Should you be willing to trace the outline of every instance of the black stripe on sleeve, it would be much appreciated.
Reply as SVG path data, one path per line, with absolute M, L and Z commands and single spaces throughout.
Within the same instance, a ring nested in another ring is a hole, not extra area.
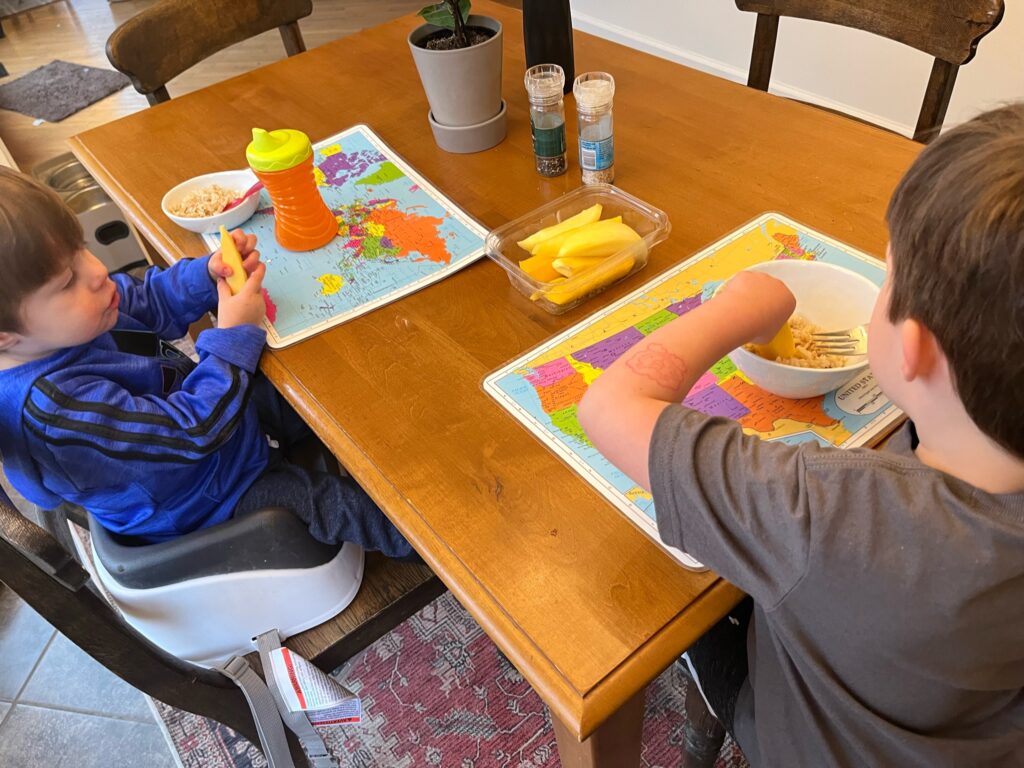
M 25 421 L 25 426 L 44 442 L 56 446 L 71 445 L 93 448 L 103 454 L 116 458 L 133 458 L 142 460 L 173 461 L 184 463 L 196 463 L 221 447 L 230 438 L 246 410 L 252 388 L 248 388 L 244 394 L 238 410 L 206 447 L 199 447 L 187 440 L 127 432 L 87 422 L 69 419 L 45 413 L 29 399 L 25 411 L 43 424 L 81 434 L 83 438 L 55 438 Z M 116 450 L 104 445 L 104 441 L 112 441 L 159 446 L 194 454 L 195 457 Z
M 229 365 L 232 377 L 231 385 L 227 391 L 218 401 L 207 417 L 197 425 L 184 429 L 169 416 L 128 411 L 105 404 L 80 400 L 73 398 L 59 390 L 51 381 L 41 377 L 33 383 L 33 388 L 65 410 L 99 414 L 122 422 L 148 424 L 160 426 L 182 431 L 191 437 L 205 435 L 221 417 L 228 406 L 234 400 L 242 386 L 242 381 L 238 370 L 234 365 Z

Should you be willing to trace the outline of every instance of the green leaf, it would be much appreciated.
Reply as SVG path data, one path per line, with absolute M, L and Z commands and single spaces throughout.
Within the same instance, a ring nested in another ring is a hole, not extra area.
M 454 30 L 455 26 L 455 21 L 446 2 L 440 2 L 435 4 L 425 6 L 417 13 L 428 23 L 449 29 Z M 471 0 L 460 0 L 459 4 L 463 19 L 464 20 L 468 17 Z

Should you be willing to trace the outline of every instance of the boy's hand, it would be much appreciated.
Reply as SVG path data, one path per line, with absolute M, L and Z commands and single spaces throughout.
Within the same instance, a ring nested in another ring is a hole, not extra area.
M 741 271 L 730 279 L 715 298 L 715 302 L 729 303 L 731 311 L 735 317 L 738 328 L 742 329 L 744 338 L 753 343 L 768 343 L 793 314 L 796 304 L 795 297 L 783 282 L 769 275 L 754 271 Z
M 262 282 L 266 269 L 265 265 L 257 260 L 256 266 L 250 274 L 238 295 L 233 295 L 224 278 L 217 279 L 218 301 L 218 328 L 226 328 L 247 324 L 260 325 L 265 318 L 266 306 L 262 291 Z
M 259 252 L 255 248 L 257 237 L 253 234 L 246 234 L 240 229 L 235 229 L 230 233 L 243 260 L 243 266 L 247 275 L 252 275 L 259 263 Z M 218 248 L 212 255 L 208 263 L 208 272 L 216 282 L 219 278 L 225 278 L 231 275 L 233 271 L 231 267 L 223 263 L 221 252 Z

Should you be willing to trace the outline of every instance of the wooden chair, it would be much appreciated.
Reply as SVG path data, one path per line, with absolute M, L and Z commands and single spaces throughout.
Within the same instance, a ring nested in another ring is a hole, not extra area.
M 297 21 L 312 13 L 312 0 L 162 0 L 120 25 L 109 37 L 106 48 L 107 56 L 112 65 L 130 78 L 136 90 L 146 96 L 151 106 L 166 101 L 170 98 L 165 86 L 167 82 L 216 52 L 261 33 L 278 27 L 288 56 L 306 51 Z
M 68 638 L 106 668 L 136 688 L 165 703 L 222 722 L 259 745 L 255 724 L 242 692 L 223 674 L 182 661 L 164 652 L 127 625 L 103 597 L 73 553 L 65 520 L 56 520 L 56 513 L 50 513 L 56 536 L 22 516 L 0 488 L 0 580 Z M 363 585 L 354 602 L 344 612 L 327 623 L 289 639 L 285 645 L 328 673 L 446 590 L 427 566 L 398 563 L 374 553 L 367 555 Z M 297 740 L 288 732 L 292 754 L 297 765 L 307 764 Z M 259 655 L 254 652 L 246 658 L 255 669 L 260 670 Z
M 932 55 L 935 59 L 913 139 L 926 144 L 937 136 L 944 120 L 959 68 L 973 58 L 979 41 L 1000 23 L 1004 10 L 1004 0 L 919 0 L 913 3 L 902 0 L 735 0 L 739 10 L 758 13 L 747 86 L 767 92 L 770 79 L 780 17 L 785 16 L 821 21 L 864 30 L 905 44 Z

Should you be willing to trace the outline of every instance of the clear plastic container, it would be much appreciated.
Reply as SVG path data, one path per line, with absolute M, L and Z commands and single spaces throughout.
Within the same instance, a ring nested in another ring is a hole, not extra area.
M 514 220 L 491 231 L 486 238 L 486 254 L 505 269 L 512 284 L 520 293 L 551 314 L 562 314 L 574 308 L 593 296 L 642 269 L 647 263 L 650 250 L 668 237 L 671 227 L 667 214 L 614 186 L 606 184 L 596 184 L 581 187 Z M 609 256 L 597 266 L 573 277 L 551 282 L 538 281 L 519 267 L 519 263 L 531 254 L 516 244 L 541 229 L 558 223 L 596 204 L 602 203 L 601 220 L 619 216 L 642 237 L 642 241 Z

